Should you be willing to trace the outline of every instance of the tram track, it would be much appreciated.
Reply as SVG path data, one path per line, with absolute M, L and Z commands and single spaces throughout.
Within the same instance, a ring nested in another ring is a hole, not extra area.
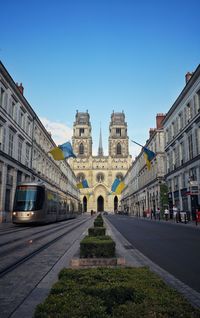
M 43 251 L 57 242 L 65 236 L 73 231 L 88 221 L 87 219 L 81 222 L 80 222 L 52 240 L 44 244 L 38 248 L 31 252 L 26 255 L 25 255 L 14 262 L 6 266 L 0 270 L 0 278 L 2 278 L 14 270 L 18 267 L 34 257 Z
M 0 248 L 5 246 L 8 245 L 12 244 L 25 239 L 27 238 L 31 239 L 33 239 L 29 237 L 32 236 L 32 237 L 40 233 L 48 232 L 52 233 L 58 229 L 61 229 L 67 226 L 70 226 L 72 222 L 69 222 L 69 220 L 67 220 L 67 225 L 65 222 L 65 225 L 61 227 L 60 224 L 56 226 L 49 228 L 50 227 L 46 228 L 42 227 L 42 230 L 29 234 L 31 233 L 29 233 L 26 235 L 22 237 L 16 238 L 15 237 L 13 242 L 13 238 L 8 241 L 5 242 L 0 244 Z M 77 219 L 74 219 L 70 221 L 74 221 Z M 10 233 L 11 234 L 15 233 L 14 232 Z M 1 257 L 1 253 L 0 251 L 0 255 Z M 50 232 L 51 230 L 53 232 Z

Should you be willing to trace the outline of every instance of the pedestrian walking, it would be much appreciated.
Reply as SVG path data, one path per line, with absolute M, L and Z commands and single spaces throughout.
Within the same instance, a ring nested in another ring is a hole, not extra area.
M 173 206 L 173 220 L 177 222 L 178 218 L 178 209 L 174 204 Z
M 159 219 L 160 221 L 160 208 L 158 207 L 156 211 L 156 219 Z
M 167 208 L 165 208 L 164 212 L 165 220 L 168 221 L 169 217 L 169 209 Z

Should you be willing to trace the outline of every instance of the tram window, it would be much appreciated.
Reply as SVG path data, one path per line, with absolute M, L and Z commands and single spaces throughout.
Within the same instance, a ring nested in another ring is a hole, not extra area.
M 42 208 L 44 200 L 44 190 L 42 187 L 38 187 L 30 186 L 32 187 L 26 186 L 19 186 L 21 187 L 17 187 L 16 192 L 14 206 L 14 210 L 23 211 L 30 211 L 43 209 Z
M 56 213 L 57 211 L 57 197 L 54 193 L 50 192 L 48 192 L 47 195 L 47 210 L 49 214 L 52 213 Z

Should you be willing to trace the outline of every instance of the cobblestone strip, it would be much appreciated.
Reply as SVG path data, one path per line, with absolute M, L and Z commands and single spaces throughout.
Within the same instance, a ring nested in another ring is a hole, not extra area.
M 139 267 L 144 266 L 148 266 L 150 269 L 152 271 L 159 275 L 166 283 L 175 289 L 179 292 L 196 308 L 200 308 L 200 293 L 199 293 L 188 286 L 174 276 L 169 273 L 153 262 L 138 250 L 132 246 L 130 242 L 128 242 L 114 226 L 105 218 L 104 219 L 109 235 L 115 240 L 116 244 L 117 251 L 121 256 L 125 258 L 127 266 Z M 124 247 L 129 247 L 128 250 Z

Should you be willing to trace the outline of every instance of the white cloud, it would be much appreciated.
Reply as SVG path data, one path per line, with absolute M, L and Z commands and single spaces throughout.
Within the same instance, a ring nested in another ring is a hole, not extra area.
M 41 121 L 44 126 L 48 132 L 50 132 L 55 143 L 58 145 L 62 144 L 69 140 L 71 140 L 72 134 L 72 129 L 64 124 L 65 123 L 57 122 L 53 122 L 46 118 L 40 118 Z

